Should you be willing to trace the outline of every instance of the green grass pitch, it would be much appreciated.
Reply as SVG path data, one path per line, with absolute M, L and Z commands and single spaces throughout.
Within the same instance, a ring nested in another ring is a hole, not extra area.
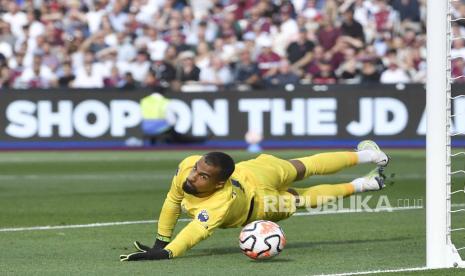
M 38 226 L 76 225 L 93 223 L 150 220 L 158 219 L 161 206 L 178 162 L 188 155 L 201 152 L 172 151 L 84 152 L 9 152 L 0 154 L 0 234 L 0 275 L 260 275 L 309 275 L 421 267 L 425 265 L 425 195 L 425 155 L 423 150 L 387 150 L 393 159 L 386 174 L 395 174 L 394 182 L 381 192 L 363 194 L 372 197 L 367 204 L 373 207 L 377 205 L 379 196 L 385 196 L 395 211 L 391 212 L 373 212 L 296 216 L 279 223 L 287 235 L 288 244 L 280 256 L 268 261 L 260 262 L 250 260 L 240 252 L 238 244 L 239 229 L 217 230 L 212 237 L 198 245 L 181 258 L 165 261 L 119 263 L 119 255 L 133 251 L 132 241 L 137 240 L 152 245 L 156 229 L 156 223 L 146 223 L 100 227 L 47 230 L 5 231 L 6 228 L 24 228 Z M 331 176 L 315 177 L 295 184 L 302 187 L 322 183 L 336 183 L 349 181 L 368 172 L 373 166 L 362 165 Z M 401 272 L 396 275 L 447 275 L 464 273 L 459 269 L 415 272 Z M 283 158 L 290 158 L 313 154 L 317 151 L 300 150 L 267 152 Z M 242 151 L 229 151 L 238 162 L 255 156 Z M 455 227 L 465 227 L 464 214 L 454 214 L 453 221 Z M 455 233 L 454 240 L 458 246 L 465 246 L 465 234 Z M 463 188 L 465 177 L 454 177 L 454 188 Z M 465 203 L 465 195 L 459 194 L 452 199 L 455 204 Z M 181 229 L 187 222 L 179 222 L 175 230 Z M 460 167 L 464 160 L 458 160 L 456 167 Z M 350 201 L 346 199 L 343 206 L 347 208 Z

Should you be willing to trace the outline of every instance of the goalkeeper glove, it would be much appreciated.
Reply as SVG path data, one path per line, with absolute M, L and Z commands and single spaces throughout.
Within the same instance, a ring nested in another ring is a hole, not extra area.
M 136 246 L 137 252 L 132 253 L 125 255 L 120 255 L 120 261 L 129 261 L 150 260 L 156 260 L 169 259 L 173 256 L 170 250 L 151 248 L 149 248 L 137 242 L 135 242 L 134 244 L 135 248 Z M 146 250 L 142 249 L 141 247 L 143 247 L 149 250 Z
M 166 248 L 164 247 L 169 244 L 170 238 L 169 238 L 159 235 L 158 234 L 154 244 L 152 248 L 141 243 L 137 241 L 134 242 L 134 244 L 135 248 L 139 251 L 149 251 L 150 249 L 154 249 L 159 250 Z

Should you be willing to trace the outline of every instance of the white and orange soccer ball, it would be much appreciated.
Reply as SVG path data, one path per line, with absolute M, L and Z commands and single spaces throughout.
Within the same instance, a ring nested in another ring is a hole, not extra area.
M 242 230 L 239 237 L 239 244 L 243 253 L 254 260 L 263 259 L 268 259 L 278 255 L 283 249 L 286 243 L 286 239 L 283 231 L 279 225 L 271 221 L 259 220 L 247 224 Z

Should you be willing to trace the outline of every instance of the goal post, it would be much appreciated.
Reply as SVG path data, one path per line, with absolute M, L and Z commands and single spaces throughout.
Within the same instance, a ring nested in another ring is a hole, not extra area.
M 452 38 L 450 31 L 450 25 L 451 21 L 450 12 L 450 0 L 427 0 L 427 71 L 426 96 L 427 124 L 426 147 L 426 267 L 431 268 L 444 268 L 458 266 L 463 267 L 463 262 L 451 239 L 451 135 L 450 131 L 451 111 L 451 69 L 450 50 Z

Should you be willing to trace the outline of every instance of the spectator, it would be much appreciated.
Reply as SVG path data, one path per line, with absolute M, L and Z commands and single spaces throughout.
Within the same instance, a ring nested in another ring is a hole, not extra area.
M 319 43 L 323 47 L 325 51 L 328 51 L 332 49 L 335 45 L 337 41 L 341 34 L 341 33 L 340 29 L 335 27 L 333 22 L 327 17 L 325 18 L 324 18 L 320 27 L 317 32 L 317 36 Z
M 302 12 L 302 14 L 306 19 L 311 20 L 318 20 L 322 17 L 321 12 L 316 6 L 316 0 L 308 0 L 307 2 L 306 0 L 306 5 L 304 8 Z
M 376 27 L 377 32 L 391 32 L 393 31 L 396 20 L 396 15 L 392 7 L 387 4 L 387 0 L 378 0 L 374 1 L 374 6 L 372 9 Z
M 149 88 L 155 91 L 162 92 L 159 90 L 162 90 L 164 88 L 160 86 L 160 84 L 159 80 L 158 80 L 155 72 L 151 70 L 147 73 L 145 80 L 142 84 L 142 87 Z
M 313 52 L 313 57 L 311 61 L 308 65 L 306 69 L 305 75 L 305 79 L 308 80 L 312 79 L 314 75 L 315 75 L 320 72 L 319 64 L 324 58 L 324 52 L 325 54 L 324 48 L 320 45 L 316 45 Z
M 82 68 L 77 69 L 76 77 L 72 84 L 73 88 L 103 88 L 104 86 L 103 77 L 101 73 L 97 68 L 90 60 L 86 60 Z
M 17 78 L 19 78 L 23 72 L 25 68 L 24 63 L 24 52 L 20 49 L 15 56 L 9 60 L 8 65 L 9 68 L 11 68 L 10 73 L 10 82 L 9 80 L 10 85 L 15 87 L 17 82 Z
M 128 90 L 132 90 L 138 87 L 138 86 L 131 72 L 127 72 L 124 74 L 123 83 L 120 89 Z
M 312 52 L 315 46 L 314 43 L 307 38 L 307 29 L 301 29 L 298 36 L 297 40 L 289 45 L 287 49 L 287 55 L 288 59 L 291 64 L 292 68 L 296 71 L 301 75 L 303 75 L 303 70 L 310 62 L 312 60 L 313 54 Z
M 73 80 L 74 82 L 75 76 L 72 71 L 72 67 L 70 63 L 68 62 L 66 63 L 64 63 L 61 69 L 61 71 L 59 75 L 58 83 L 59 87 L 65 88 L 69 88 L 73 86 L 72 84 Z
M 156 59 L 152 64 L 151 69 L 150 71 L 154 74 L 159 86 L 166 88 L 170 87 L 172 82 L 175 80 L 176 76 L 176 70 L 174 66 L 170 63 L 164 60 Z
M 336 0 L 325 0 L 324 8 L 323 9 L 323 13 L 327 19 L 328 20 L 335 23 L 337 21 L 338 17 L 338 4 Z
M 405 71 L 405 70 L 399 67 L 397 61 L 393 59 L 392 58 L 389 62 L 388 67 L 381 75 L 380 80 L 381 83 L 386 84 L 407 83 L 411 80 Z
M 56 53 L 52 52 L 52 48 L 50 44 L 47 42 L 45 42 L 42 47 L 42 64 L 43 64 L 49 67 L 52 71 L 52 72 L 56 72 L 60 64 L 60 61 Z
M 64 32 L 71 36 L 76 31 L 80 31 L 87 34 L 86 18 L 83 13 L 80 12 L 80 5 L 81 5 L 80 1 L 74 0 L 70 1 L 66 1 L 66 13 L 62 20 L 63 27 Z
M 165 52 L 168 47 L 168 43 L 162 39 L 160 37 L 157 29 L 153 27 L 151 27 L 148 32 L 148 36 L 149 40 L 147 42 L 147 48 L 150 54 L 150 58 L 153 60 L 160 60 L 164 59 Z
M 280 62 L 280 64 L 279 69 L 277 74 L 271 78 L 267 79 L 267 83 L 272 86 L 285 86 L 289 84 L 290 84 L 294 85 L 299 83 L 299 76 L 293 72 L 292 72 L 290 64 L 288 60 L 284 59 Z
M 463 39 L 456 39 L 452 41 L 452 49 L 450 50 L 450 54 L 452 58 L 460 57 L 461 56 L 465 56 L 465 40 Z
M 165 55 L 165 56 L 164 60 L 168 63 L 169 63 L 174 66 L 176 65 L 178 56 L 178 53 L 175 46 L 171 45 L 170 44 L 166 50 Z
M 210 65 L 202 70 L 199 77 L 200 82 L 204 84 L 214 85 L 221 89 L 225 86 L 229 85 L 232 81 L 232 74 L 230 69 L 226 66 L 221 58 L 217 56 L 212 56 L 210 60 Z
M 119 68 L 124 68 L 123 65 L 124 64 L 127 66 L 125 63 L 122 63 L 118 62 L 117 57 L 117 52 L 113 49 L 115 48 L 106 48 L 95 55 L 97 62 L 98 60 L 97 64 L 100 68 L 102 76 L 105 78 L 110 77 L 111 73 L 113 67 L 117 67 L 120 72 L 122 70 Z
M 271 39 L 265 37 L 260 43 L 261 47 L 261 52 L 257 58 L 257 62 L 260 73 L 262 78 L 270 78 L 277 74 L 280 60 L 281 60 L 280 56 L 274 52 L 273 53 L 272 47 L 272 43 Z
M 465 76 L 464 78 L 465 72 L 465 61 L 463 57 L 461 57 L 454 59 L 452 62 L 452 66 L 451 77 L 455 79 L 454 82 L 455 83 L 465 83 Z
M 15 43 L 15 39 L 11 32 L 10 32 L 8 24 L 3 22 L 0 19 L 0 54 L 3 55 L 3 58 L 8 59 L 12 57 L 14 52 L 13 53 L 14 49 L 13 47 Z
M 176 80 L 182 82 L 195 81 L 199 81 L 200 71 L 200 70 L 194 63 L 195 54 L 193 52 L 189 51 L 185 51 L 185 52 L 180 53 L 179 57 L 180 63 L 177 69 L 176 76 Z
M 333 70 L 331 63 L 331 61 L 326 59 L 322 59 L 318 64 L 318 72 L 313 76 L 312 83 L 317 84 L 336 84 L 337 82 L 337 78 Z
M 241 34 L 242 32 L 241 28 L 239 24 L 235 19 L 235 15 L 231 12 L 232 13 L 226 13 L 225 16 L 220 25 L 216 37 L 220 37 L 221 38 L 226 39 L 230 37 L 235 37 L 239 39 L 241 38 Z
M 297 38 L 299 32 L 299 28 L 296 21 L 292 16 L 293 10 L 292 5 L 286 4 L 284 4 L 280 9 L 280 17 L 281 23 L 279 28 L 280 32 L 280 34 L 284 37 L 280 38 L 283 40 L 284 45 L 288 45 L 289 43 Z
M 133 46 L 132 42 L 131 37 L 127 35 L 124 33 L 118 33 L 116 39 L 117 37 L 117 41 L 116 43 L 112 48 L 116 51 L 117 55 L 117 61 L 120 62 L 129 62 L 135 58 L 137 54 L 137 49 Z M 137 41 L 134 44 L 138 45 Z
M 1 54 L 0 55 L 0 88 L 9 88 L 11 85 L 12 76 L 12 72 L 8 66 L 6 62 L 6 58 Z
M 356 84 L 360 83 L 360 71 L 358 67 L 358 63 L 355 57 L 353 57 L 340 64 L 342 65 L 338 68 L 339 78 L 340 83 L 349 84 Z
M 33 58 L 33 62 L 32 67 L 26 68 L 18 79 L 18 83 L 15 88 L 48 88 L 54 85 L 56 81 L 55 75 L 53 73 L 48 67 L 42 64 L 42 55 L 35 55 Z
M 24 12 L 22 12 L 19 5 L 14 1 L 9 1 L 8 8 L 8 12 L 4 14 L 3 13 L 2 19 L 7 23 L 8 23 L 11 29 L 11 33 L 17 38 L 23 38 L 25 37 L 25 33 L 23 31 L 23 27 L 29 24 L 27 16 Z
M 44 25 L 41 21 L 41 15 L 39 11 L 37 10 L 29 9 L 26 14 L 29 28 L 28 29 L 29 33 L 29 37 L 36 37 L 44 34 L 45 30 L 45 26 Z
M 240 84 L 248 85 L 246 87 L 242 87 L 242 90 L 248 90 L 251 88 L 256 89 L 261 88 L 262 82 L 261 84 L 260 71 L 257 64 L 253 62 L 249 50 L 245 49 L 240 54 L 240 61 L 236 64 L 235 73 L 235 80 Z
M 418 0 L 394 0 L 390 2 L 392 6 L 399 14 L 401 22 L 402 21 L 406 21 L 419 23 L 420 21 L 420 12 Z
M 143 82 L 150 68 L 151 64 L 149 60 L 148 55 L 144 50 L 140 50 L 137 54 L 137 55 L 134 61 L 129 64 L 129 70 L 126 70 L 132 73 L 131 74 L 135 81 L 139 82 Z
M 103 16 L 106 14 L 105 7 L 106 3 L 106 0 L 95 0 L 93 5 L 91 5 L 90 9 L 86 14 L 86 21 L 89 28 L 90 33 L 92 34 L 100 30 L 101 25 Z
M 178 53 L 190 50 L 190 49 L 189 45 L 186 44 L 184 40 L 185 39 L 180 31 L 176 29 L 174 29 L 170 31 L 170 34 L 167 39 L 169 41 L 170 45 L 173 45 Z
M 210 60 L 211 53 L 208 45 L 206 42 L 202 41 L 197 45 L 197 51 L 195 59 L 195 63 L 197 67 L 201 70 L 207 67 L 208 67 Z
M 110 70 L 110 75 L 106 77 L 103 79 L 104 85 L 104 87 L 113 88 L 121 87 L 125 85 L 125 82 L 123 78 L 121 77 L 120 72 L 117 66 L 113 66 Z
M 110 46 L 105 42 L 105 33 L 103 32 L 96 32 L 91 38 L 90 44 L 89 46 L 89 50 L 93 52 L 94 54 Z
M 336 74 L 338 78 L 341 83 L 350 84 L 355 84 L 360 82 L 360 71 L 359 69 L 360 65 L 357 57 L 358 51 L 352 47 L 348 47 L 343 50 L 342 62 L 338 66 L 336 70 Z
M 357 42 L 362 45 L 365 43 L 365 37 L 362 25 L 354 19 L 353 15 L 353 11 L 351 8 L 347 8 L 342 14 L 343 14 L 343 22 L 341 26 L 341 34 L 345 36 L 348 36 L 359 41 Z
M 271 20 L 267 17 L 262 16 L 263 11 L 258 6 L 253 8 L 250 11 L 250 18 L 247 23 L 247 26 L 244 33 L 251 32 L 266 33 L 270 33 L 272 24 L 271 25 Z
M 372 6 L 371 2 L 363 0 L 357 0 L 353 1 L 346 1 L 352 5 L 353 5 L 353 16 L 354 20 L 358 22 L 362 25 L 364 29 L 364 34 L 367 30 L 370 34 L 373 30 L 372 31 L 371 17 L 371 13 L 370 9 Z M 367 41 L 372 41 L 369 39 L 367 39 Z
M 199 23 L 199 22 L 200 21 L 195 19 L 193 11 L 191 7 L 189 7 L 185 6 L 182 10 L 182 21 L 181 25 L 182 31 L 183 33 L 186 38 L 186 43 L 189 45 L 196 45 L 199 41 L 196 36 Z
M 128 14 L 122 9 L 124 8 L 121 0 L 115 0 L 117 1 L 113 1 L 113 7 L 111 13 L 109 14 L 109 18 L 112 27 L 115 31 L 120 32 L 124 31 L 125 25 L 128 19 Z
M 9 58 L 11 57 L 13 52 L 13 48 L 17 39 L 11 31 L 10 24 L 7 22 L 0 19 L 0 41 L 1 43 L 5 43 L 5 45 L 9 45 L 9 50 L 8 52 L 12 54 L 10 55 L 4 55 L 8 58 Z
M 361 83 L 364 84 L 375 84 L 379 83 L 380 79 L 380 72 L 378 71 L 374 60 L 370 58 L 364 58 L 363 60 L 362 58 L 361 78 Z

